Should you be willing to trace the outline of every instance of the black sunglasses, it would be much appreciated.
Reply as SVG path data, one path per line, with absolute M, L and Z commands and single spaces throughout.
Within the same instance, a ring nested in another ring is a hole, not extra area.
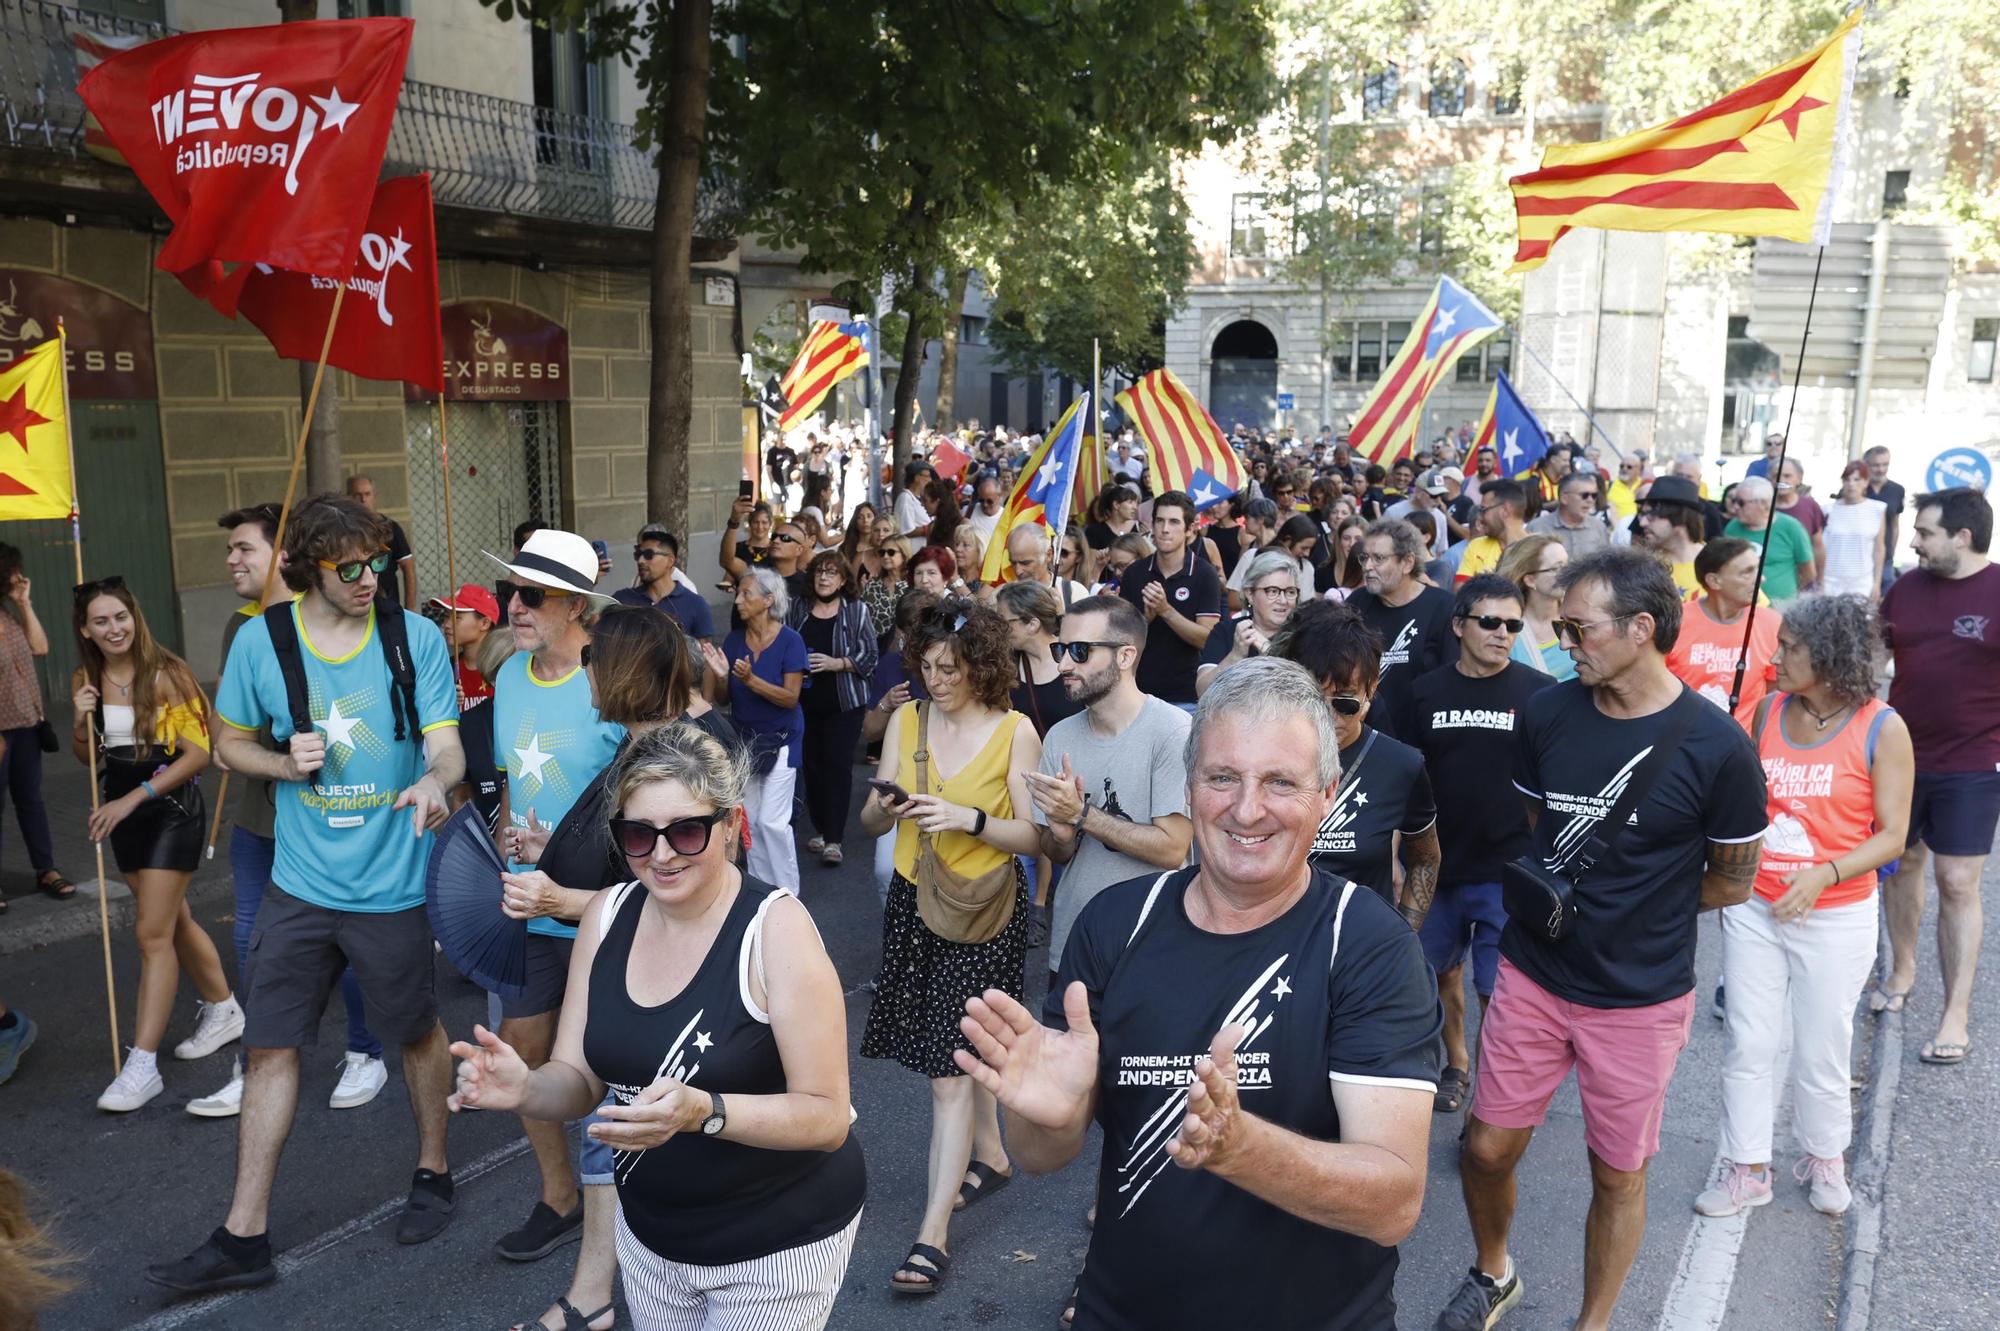
M 75 599 L 79 602 L 86 602 L 100 593 L 124 590 L 127 584 L 121 575 L 113 575 L 104 578 L 75 585 L 73 589 Z
M 549 597 L 568 597 L 573 593 L 529 584 L 514 584 L 513 593 L 527 609 L 534 610 L 541 608 Z
M 709 814 L 678 819 L 661 828 L 640 820 L 616 818 L 610 820 L 609 825 L 618 847 L 627 858 L 636 859 L 650 857 L 660 838 L 664 837 L 671 851 L 686 858 L 702 854 L 710 843 L 714 827 L 726 818 L 731 810 L 721 809 Z
M 635 560 L 647 560 L 658 557 L 664 557 L 668 552 L 662 548 L 638 546 L 633 548 L 632 555 Z
M 1094 649 L 1101 647 L 1115 649 L 1127 645 L 1121 642 L 1076 640 L 1066 642 L 1062 641 L 1050 642 L 1050 648 L 1052 659 L 1060 664 L 1066 653 L 1071 661 L 1080 664 L 1086 661 Z
M 1482 629 L 1489 631 L 1503 627 L 1511 634 L 1518 634 L 1524 628 L 1524 620 L 1520 618 L 1511 618 L 1494 615 L 1482 615 L 1478 616 L 1460 615 L 1459 620 L 1476 624 Z
M 314 561 L 321 567 L 335 572 L 340 582 L 350 584 L 357 582 L 365 569 L 379 576 L 387 571 L 391 562 L 390 552 L 385 549 L 376 552 L 367 558 L 340 562 L 319 559 Z
M 1340 694 L 1328 697 L 1328 702 L 1333 711 L 1342 716 L 1349 717 L 1358 716 L 1367 705 L 1366 700 L 1353 695 Z

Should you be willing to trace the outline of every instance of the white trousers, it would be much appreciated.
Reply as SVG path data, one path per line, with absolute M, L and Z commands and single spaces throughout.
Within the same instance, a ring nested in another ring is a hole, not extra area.
M 751 844 L 748 855 L 748 870 L 752 876 L 797 896 L 800 890 L 799 869 L 792 828 L 796 769 L 784 765 L 782 761 L 767 774 L 750 778 L 743 805 L 750 824 Z
M 621 1206 L 617 1213 L 615 1242 L 627 1304 L 637 1331 L 818 1331 L 825 1327 L 845 1275 L 860 1220 L 859 1214 L 842 1230 L 823 1239 L 748 1261 L 719 1266 L 697 1266 L 665 1259 L 644 1246 L 628 1229 Z
M 1722 910 L 1723 968 L 1728 978 L 1727 1036 L 1722 1089 L 1721 1154 L 1737 1163 L 1771 1162 L 1777 1063 L 1786 1024 L 1790 1026 L 1793 1124 L 1796 1144 L 1804 1154 L 1825 1158 L 1840 1157 L 1852 1141 L 1850 1072 L 1855 1007 L 1878 954 L 1878 893 L 1867 900 L 1814 911 L 1798 921 L 1779 921 L 1762 897 Z

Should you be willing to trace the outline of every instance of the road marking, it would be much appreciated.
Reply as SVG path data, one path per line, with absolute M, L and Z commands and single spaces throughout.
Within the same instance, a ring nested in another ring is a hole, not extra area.
M 282 1281 L 329 1251 L 402 1212 L 407 1196 L 394 1198 L 365 1213 L 277 1256 L 274 1263 Z M 144 1321 L 130 1325 L 127 1331 L 169 1331 L 258 1292 L 254 1288 L 210 1295 L 174 1304 Z M 529 1150 L 525 1136 L 495 1150 L 453 1174 L 455 1192 Z

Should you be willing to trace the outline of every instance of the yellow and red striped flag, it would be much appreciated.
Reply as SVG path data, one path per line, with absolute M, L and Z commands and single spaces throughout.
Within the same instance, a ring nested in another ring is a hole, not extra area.
M 814 321 L 796 359 L 780 381 L 780 389 L 788 404 L 776 423 L 781 430 L 790 430 L 810 415 L 836 384 L 869 364 L 865 325 L 858 323 L 844 324 L 829 320 Z
M 1517 212 L 1518 245 L 1512 271 L 1530 270 L 1545 261 L 1554 243 L 1573 226 L 1645 232 L 1692 231 L 1775 237 L 1824 244 L 1839 177 L 1848 158 L 1851 86 L 1859 49 L 1858 6 L 1821 45 L 1683 117 L 1609 141 L 1553 145 L 1545 150 L 1540 169 L 1510 179 Z
M 1071 513 L 1087 521 L 1093 505 L 1104 487 L 1106 472 L 1102 442 L 1095 427 L 1084 436 L 1077 460 Z
M 70 462 L 68 427 L 64 407 L 62 343 L 60 337 L 34 346 L 0 371 L 0 521 L 69 517 L 72 509 L 74 488 Z
M 1503 326 L 1496 316 L 1452 278 L 1442 276 L 1406 339 L 1354 419 L 1348 438 L 1351 451 L 1385 467 L 1397 459 L 1415 453 L 1425 400 L 1463 354 Z
M 1229 444 L 1215 421 L 1185 384 L 1167 368 L 1148 373 L 1115 398 L 1145 440 L 1156 495 L 1168 491 L 1187 491 L 1197 470 L 1204 471 L 1232 491 L 1241 491 L 1247 479 L 1240 457 Z

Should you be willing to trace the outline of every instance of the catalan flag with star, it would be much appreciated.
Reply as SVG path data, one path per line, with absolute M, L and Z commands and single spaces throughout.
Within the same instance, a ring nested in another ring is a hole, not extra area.
M 1691 231 L 1778 237 L 1799 242 L 1824 243 L 1849 147 L 1848 120 L 1859 41 L 1857 7 L 1821 45 L 1680 118 L 1612 140 L 1549 146 L 1539 169 L 1510 179 L 1517 212 L 1518 244 L 1511 272 L 1533 269 L 1545 261 L 1557 239 L 1576 226 L 1644 232 Z
M 73 488 L 63 382 L 63 353 L 60 339 L 40 343 L 0 371 L 0 521 L 65 518 L 72 512 Z
M 1426 399 L 1461 356 L 1501 328 L 1501 320 L 1451 277 L 1441 277 L 1405 340 L 1353 420 L 1348 439 L 1351 451 L 1385 467 L 1416 450 Z
M 865 324 L 820 320 L 813 323 L 796 359 L 779 383 L 787 404 L 777 423 L 780 429 L 789 430 L 810 416 L 835 385 L 869 364 Z

